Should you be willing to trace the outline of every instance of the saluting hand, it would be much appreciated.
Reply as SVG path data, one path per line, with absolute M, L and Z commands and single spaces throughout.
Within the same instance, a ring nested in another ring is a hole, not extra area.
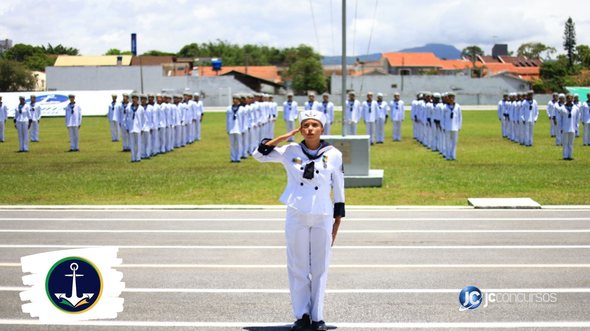
M 340 223 L 341 219 L 341 217 L 336 217 L 334 220 L 334 222 L 332 232 L 332 242 L 331 246 L 333 246 L 336 238 Z

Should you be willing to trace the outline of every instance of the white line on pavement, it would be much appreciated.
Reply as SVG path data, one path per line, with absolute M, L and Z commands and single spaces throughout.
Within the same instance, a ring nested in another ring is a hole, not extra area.
M 91 222 L 95 221 L 106 222 L 119 222 L 123 221 L 136 222 L 284 222 L 285 218 L 163 218 L 123 218 L 119 217 L 111 218 L 98 218 L 78 217 L 56 218 L 44 218 L 38 217 L 34 218 L 28 217 L 2 217 L 0 222 L 29 221 L 83 222 Z M 571 221 L 590 221 L 590 217 L 525 217 L 521 218 L 517 217 L 502 217 L 498 218 L 482 217 L 440 217 L 406 218 L 385 218 L 377 217 L 373 218 L 361 217 L 347 217 L 346 222 L 368 221 L 385 222 L 428 221 L 471 221 L 475 222 L 480 221 Z
M 520 322 L 416 322 L 382 323 L 367 322 L 355 323 L 327 323 L 329 327 L 333 326 L 337 328 L 358 329 L 408 328 L 422 328 L 426 329 L 439 328 L 459 329 L 464 328 L 572 328 L 590 328 L 590 321 L 573 322 L 569 321 L 527 322 Z M 277 327 L 286 327 L 292 324 L 289 322 L 277 322 L 273 323 L 265 322 L 219 322 L 163 321 L 129 321 L 115 320 L 113 321 L 89 321 L 65 323 L 56 323 L 51 325 L 92 326 L 129 327 L 148 327 L 169 328 L 188 327 L 186 328 L 205 327 L 216 328 Z M 49 325 L 37 320 L 13 319 L 0 319 L 0 325 Z
M 0 229 L 0 233 L 146 233 L 169 234 L 283 234 L 285 230 L 195 230 L 191 229 L 177 230 L 116 230 L 94 229 L 4 229 Z M 524 230 L 481 230 L 468 229 L 464 230 L 340 230 L 339 233 L 362 234 L 385 234 L 408 233 L 414 233 L 418 234 L 422 233 L 433 234 L 456 233 L 590 233 L 590 229 L 546 229 Z
M 243 293 L 266 294 L 288 294 L 290 289 L 226 289 L 204 288 L 197 289 L 193 288 L 125 288 L 122 292 L 131 293 L 181 293 L 204 294 L 224 294 Z M 456 294 L 461 290 L 460 288 L 416 289 L 412 289 L 327 289 L 325 293 L 336 294 L 401 294 L 440 293 L 444 294 L 449 293 Z M 590 288 L 480 288 L 481 291 L 486 292 L 509 293 L 571 293 L 575 294 L 590 293 Z M 0 286 L 0 292 L 16 292 L 28 290 L 31 287 L 18 287 Z
M 465 250 L 471 250 L 476 249 L 480 250 L 501 249 L 590 249 L 590 245 L 426 245 L 422 246 L 418 245 L 414 246 L 408 245 L 393 245 L 389 246 L 385 245 L 363 246 L 340 246 L 336 245 L 331 249 L 344 250 L 350 249 L 353 250 L 362 250 L 366 249 L 371 250 L 387 249 L 430 250 L 452 249 Z M 286 246 L 276 245 L 277 246 L 237 245 L 218 246 L 216 245 L 135 245 L 43 245 L 24 245 L 0 245 L 0 249 L 40 248 L 59 248 L 63 249 L 78 248 L 105 247 L 116 247 L 120 249 L 198 249 L 233 250 L 256 249 L 286 249 Z
M 332 264 L 329 268 L 338 269 L 346 268 L 353 269 L 367 269 L 371 268 L 382 269 L 411 269 L 415 268 L 426 269 L 435 269 L 439 268 L 448 269 L 463 269 L 486 268 L 500 269 L 505 268 L 539 268 L 543 269 L 556 268 L 590 268 L 590 264 Z M 145 268 L 168 269 L 196 268 L 209 269 L 286 269 L 286 264 L 262 264 L 258 265 L 250 264 L 121 264 L 116 268 Z M 0 267 L 20 267 L 21 263 L 0 263 Z

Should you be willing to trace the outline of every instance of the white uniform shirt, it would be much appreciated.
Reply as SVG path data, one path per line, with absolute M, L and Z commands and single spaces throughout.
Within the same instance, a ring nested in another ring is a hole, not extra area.
M 362 116 L 363 120 L 366 122 L 375 122 L 377 114 L 377 104 L 375 100 L 373 100 L 369 103 L 368 101 L 363 101 L 361 108 Z
M 398 101 L 392 100 L 390 104 L 390 116 L 392 121 L 403 121 L 405 118 L 405 111 L 404 102 L 401 100 Z
M 141 133 L 144 126 L 145 121 L 145 116 L 144 109 L 141 105 L 137 105 L 137 109 L 135 106 L 131 105 L 127 114 L 127 128 L 130 133 Z
M 64 108 L 65 112 L 65 118 L 66 126 L 69 127 L 77 127 L 81 126 L 82 120 L 82 115 L 80 106 L 79 106 L 75 103 L 70 103 Z
M 361 103 L 357 100 L 356 99 L 353 101 L 347 100 L 346 103 L 346 108 L 344 112 L 344 118 L 347 123 L 358 123 L 361 117 Z
M 288 102 L 290 101 L 285 101 L 283 104 L 283 117 L 285 121 L 295 121 L 298 117 L 298 106 L 297 102 L 293 100 L 294 101 Z
M 118 102 L 110 102 L 108 108 L 107 117 L 109 121 L 117 120 L 116 113 L 118 104 L 116 103 Z
M 324 113 L 325 114 L 327 123 L 333 123 L 334 119 L 334 105 L 332 102 L 328 101 L 329 102 L 321 102 L 319 111 Z
M 376 119 L 380 120 L 385 121 L 386 117 L 388 114 L 388 109 L 389 107 L 386 101 L 380 101 L 382 102 L 376 101 L 375 102 L 377 107 L 376 110 L 377 110 L 376 115 Z
M 232 105 L 227 108 L 226 113 L 226 132 L 229 134 L 240 134 L 242 131 L 242 126 L 241 122 L 243 109 L 240 105 Z
M 203 101 L 199 100 L 200 101 L 195 101 L 196 119 L 198 121 L 200 121 L 203 115 L 204 111 L 204 105 Z
M 539 113 L 538 112 L 538 106 L 536 101 L 534 100 L 530 101 L 526 100 L 524 100 L 522 104 L 523 120 L 526 122 L 536 122 L 538 118 Z
M 501 100 L 500 102 L 499 100 L 497 112 L 498 113 L 498 117 L 501 121 L 504 117 L 504 115 L 508 113 L 508 101 Z
M 282 163 L 287 173 L 287 185 L 280 199 L 281 202 L 304 213 L 319 215 L 332 215 L 334 211 L 334 205 L 331 199 L 330 194 L 333 186 L 334 203 L 344 203 L 344 178 L 342 162 L 342 153 L 332 146 L 327 146 L 320 149 L 319 154 L 324 154 L 313 161 L 304 153 L 300 144 L 292 143 L 271 150 L 267 155 L 263 155 L 260 147 L 253 153 L 253 157 L 261 162 L 273 162 Z M 315 173 L 312 179 L 303 178 L 305 166 L 311 162 L 314 162 Z
M 444 123 L 443 127 L 447 130 L 452 131 L 460 131 L 462 124 L 462 114 L 460 105 L 456 103 L 453 107 L 446 105 L 444 115 L 443 121 Z
M 565 104 L 556 109 L 558 112 L 559 123 L 560 129 L 564 132 L 575 132 L 577 128 L 577 123 L 579 122 L 581 115 L 580 108 L 575 105 L 569 106 Z
M 555 109 L 558 105 L 558 101 L 556 101 L 550 100 L 547 105 L 546 113 L 549 118 L 552 118 L 556 116 Z
M 586 124 L 590 124 L 590 100 L 582 104 L 581 111 L 581 118 L 582 122 Z
M 27 123 L 32 120 L 32 114 L 31 114 L 29 105 L 26 104 L 22 105 L 19 104 L 15 109 L 15 118 L 16 122 L 27 122 Z
M 321 107 L 319 102 L 317 101 L 312 101 L 314 102 L 307 100 L 304 104 L 304 110 L 315 110 L 320 111 Z
M 42 117 L 41 108 L 38 104 L 29 104 L 29 106 L 31 114 L 31 118 L 34 122 L 38 122 L 41 118 Z
M 7 108 L 5 104 L 2 102 L 0 102 L 0 121 L 3 122 L 7 120 L 8 116 Z

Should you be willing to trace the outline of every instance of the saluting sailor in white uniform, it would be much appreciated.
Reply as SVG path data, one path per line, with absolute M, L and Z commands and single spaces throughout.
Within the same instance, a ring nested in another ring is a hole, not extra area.
M 393 128 L 392 129 L 392 137 L 393 141 L 401 141 L 402 135 L 401 131 L 402 127 L 402 123 L 405 119 L 405 111 L 404 102 L 400 98 L 400 94 L 396 92 L 393 99 L 390 104 L 390 110 L 391 114 L 390 116 L 392 123 Z
M 3 143 L 5 140 L 5 124 L 8 117 L 8 113 L 6 105 L 2 102 L 2 96 L 0 96 L 0 143 Z
M 75 99 L 75 95 L 71 94 L 69 96 L 70 103 L 65 107 L 65 120 L 69 135 L 70 139 L 70 152 L 79 152 L 79 132 L 82 122 L 82 111 L 80 106 L 76 104 Z
M 389 115 L 388 114 L 388 110 L 389 106 L 388 106 L 387 102 L 383 101 L 383 94 L 378 92 L 376 103 L 376 112 L 375 127 L 376 143 L 379 144 L 384 144 L 385 128 L 385 124 Z
M 31 121 L 30 140 L 32 142 L 39 142 L 40 121 L 42 117 L 42 110 L 40 106 L 36 102 L 36 96 L 31 94 L 30 99 L 29 108 L 31 113 L 31 117 L 32 123 Z
M 581 119 L 584 127 L 583 144 L 585 146 L 590 146 L 590 93 L 588 93 L 587 96 L 587 101 L 582 104 L 581 111 L 582 109 Z
M 327 93 L 323 93 L 322 98 L 323 99 L 320 105 L 320 110 L 326 117 L 326 122 L 324 128 L 324 135 L 330 135 L 331 131 L 331 127 L 333 123 L 334 119 L 334 104 L 330 101 L 329 100 L 329 94 Z
M 344 185 L 342 153 L 332 146 L 320 139 L 326 119 L 322 112 L 314 111 L 303 111 L 300 118 L 301 127 L 271 140 L 264 139 L 253 155 L 259 162 L 281 162 L 287 173 L 287 185 L 280 199 L 287 207 L 285 231 L 287 247 L 287 261 L 292 308 L 296 321 L 291 330 L 326 330 L 323 314 L 324 297 L 331 250 L 340 224 L 341 218 L 345 216 Z M 305 139 L 300 144 L 292 143 L 279 147 L 275 147 L 280 143 L 297 134 L 299 131 Z M 331 194 L 332 189 L 334 198 L 332 203 Z
M 25 102 L 25 97 L 20 95 L 19 99 L 19 103 L 15 109 L 14 121 L 15 127 L 17 130 L 19 142 L 19 152 L 28 152 L 28 145 L 29 139 L 28 134 L 32 121 L 32 116 L 30 112 L 30 107 Z
M 283 104 L 283 118 L 285 122 L 288 133 L 289 132 L 293 131 L 298 114 L 298 106 L 297 102 L 293 100 L 293 93 L 289 92 L 287 95 L 287 100 Z M 291 136 L 288 141 L 292 142 L 295 139 Z
M 116 94 L 112 94 L 112 99 L 111 103 L 109 103 L 108 107 L 107 118 L 109 122 L 110 129 L 112 142 L 118 142 L 119 140 L 119 126 L 117 116 L 116 114 L 117 110 L 117 96 Z
M 346 134 L 351 135 L 357 135 L 357 126 L 362 114 L 361 107 L 361 103 L 356 99 L 356 95 L 354 91 L 350 91 L 348 95 L 348 99 L 345 106 L 343 111 L 344 113 L 343 115 L 345 124 L 345 128 Z

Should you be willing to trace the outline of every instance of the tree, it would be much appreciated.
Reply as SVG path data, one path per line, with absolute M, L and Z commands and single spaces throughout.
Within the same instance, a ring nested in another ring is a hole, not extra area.
M 590 68 L 590 47 L 587 45 L 578 45 L 576 48 L 576 62 L 581 64 L 582 66 L 586 68 Z
M 132 55 L 131 51 L 119 51 L 121 50 L 114 48 L 112 48 L 108 50 L 104 55 Z
M 41 46 L 41 48 L 45 54 L 58 55 L 70 55 L 74 56 L 79 55 L 79 50 L 75 48 L 71 47 L 66 47 L 60 44 L 54 47 L 49 42 L 47 47 L 43 46 Z
M 528 42 L 530 43 L 525 43 L 520 46 L 517 51 L 517 56 L 524 56 L 530 59 L 538 59 L 542 57 L 542 53 L 546 53 L 544 58 L 550 58 L 552 54 L 555 54 L 557 50 L 553 47 L 551 47 L 539 42 Z
M 471 45 L 463 49 L 461 54 L 463 57 L 468 59 L 472 64 L 472 75 L 476 76 L 477 77 L 481 77 L 483 69 L 477 69 L 476 67 L 477 57 L 479 56 L 483 56 L 484 54 L 483 50 L 478 46 L 476 45 Z
M 48 57 L 41 47 L 24 44 L 16 44 L 11 48 L 4 52 L 3 57 L 5 59 L 23 63 L 29 70 L 44 71 L 45 67 L 53 65 L 56 59 Z
M 31 90 L 35 88 L 36 81 L 31 72 L 22 64 L 13 60 L 0 59 L 0 91 L 5 92 L 13 92 L 21 90 Z
M 311 90 L 319 92 L 323 92 L 325 89 L 325 80 L 319 54 L 315 53 L 311 47 L 306 45 L 299 45 L 296 50 L 297 55 L 296 59 L 289 67 L 288 72 L 292 79 L 292 85 L 295 90 L 299 92 L 307 91 Z
M 568 61 L 568 69 L 573 70 L 575 55 L 576 42 L 576 38 L 575 25 L 571 17 L 569 17 L 565 24 L 564 35 L 564 42 L 563 44 L 565 52 L 566 50 Z
M 155 50 L 151 50 L 149 51 L 144 53 L 141 55 L 148 56 L 174 56 L 177 54 L 173 53 L 166 52 Z

